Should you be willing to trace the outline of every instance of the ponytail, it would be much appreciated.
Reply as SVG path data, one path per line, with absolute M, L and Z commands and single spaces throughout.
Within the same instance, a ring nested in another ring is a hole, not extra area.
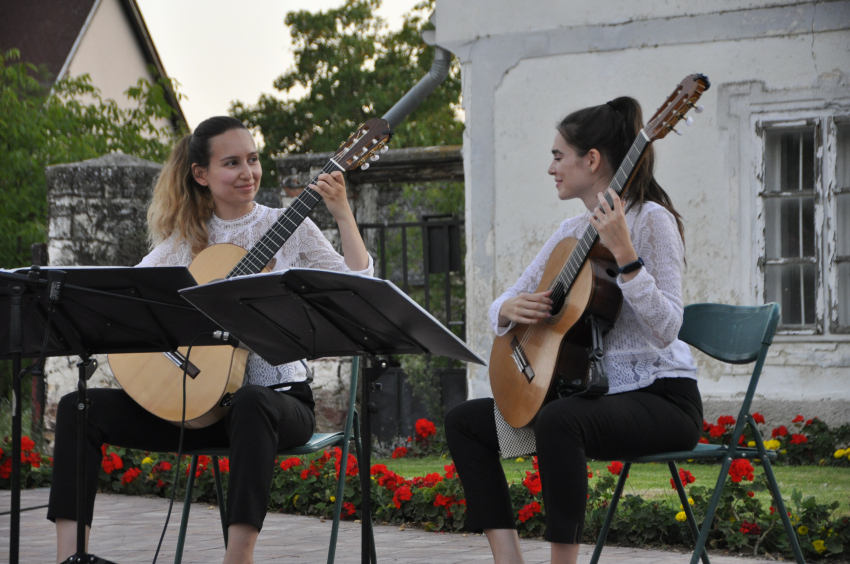
M 231 129 L 246 128 L 240 121 L 230 117 L 218 116 L 206 120 L 199 125 L 193 134 L 187 134 L 176 143 L 157 180 L 147 215 L 150 246 L 154 247 L 176 232 L 179 240 L 190 242 L 193 257 L 208 246 L 209 239 L 207 223 L 213 214 L 214 202 L 209 188 L 197 183 L 192 172 L 193 163 L 208 168 L 211 155 L 210 142 L 212 138 Z
M 631 97 L 619 97 L 605 104 L 587 108 L 573 112 L 561 121 L 557 128 L 564 139 L 576 152 L 579 156 L 583 156 L 591 149 L 596 148 L 612 167 L 612 172 L 616 172 L 643 127 L 642 109 L 639 103 Z M 654 150 L 651 143 L 647 148 L 642 159 L 633 175 L 633 180 L 621 196 L 627 211 L 637 204 L 639 209 L 645 201 L 654 202 L 668 210 L 675 218 L 680 235 L 684 243 L 684 228 L 680 214 L 676 211 L 669 196 L 654 178 Z

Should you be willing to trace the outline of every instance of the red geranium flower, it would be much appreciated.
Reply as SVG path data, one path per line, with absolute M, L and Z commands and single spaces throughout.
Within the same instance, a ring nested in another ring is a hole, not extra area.
M 432 504 L 436 507 L 444 507 L 447 517 L 451 517 L 452 513 L 450 509 L 453 504 L 455 504 L 455 498 L 452 496 L 444 496 L 440 494 L 436 494 L 435 502 Z
M 703 431 L 707 431 L 710 430 L 711 426 L 706 420 L 703 420 Z
M 33 468 L 40 468 L 41 462 L 41 455 L 35 452 L 31 452 L 27 457 L 27 463 L 28 461 Z
M 436 434 L 436 427 L 434 423 L 426 419 L 423 418 L 416 421 L 415 426 L 416 432 L 419 438 L 423 440 L 427 438 Z
M 400 446 L 395 449 L 392 454 L 392 459 L 401 458 L 408 454 L 408 450 L 405 446 Z
M 716 425 L 712 425 L 709 431 L 710 436 L 713 438 L 717 438 L 721 436 L 726 432 L 726 428 L 724 426 Z
M 533 469 L 536 470 L 538 470 L 538 457 L 536 456 L 534 456 L 532 460 Z
M 684 486 L 695 482 L 695 478 L 692 473 L 681 468 L 680 467 L 679 472 L 680 480 Z M 670 481 L 672 489 L 675 489 L 675 482 L 671 477 Z
M 383 464 L 376 464 L 372 466 L 371 470 L 371 474 L 374 475 L 381 475 L 387 472 L 388 468 Z
M 301 460 L 296 457 L 291 457 L 281 462 L 280 467 L 282 470 L 286 471 L 296 466 L 301 466 L 302 464 Z
M 445 477 L 448 479 L 452 479 L 457 475 L 456 470 L 455 464 L 453 462 L 452 464 L 446 465 L 444 467 L 445 473 L 446 471 Z
M 752 491 L 747 491 L 747 495 L 752 498 L 756 497 L 755 496 L 755 493 Z
M 220 458 L 218 462 L 219 462 L 219 468 L 220 472 L 227 473 L 229 472 L 229 458 Z
M 166 461 L 161 461 L 163 462 L 159 462 L 153 467 L 152 472 L 166 472 L 172 470 L 172 464 Z
M 776 438 L 779 436 L 787 436 L 788 432 L 786 426 L 781 426 L 772 430 L 772 438 Z
M 738 483 L 745 479 L 749 481 L 753 481 L 754 477 L 753 473 L 754 469 L 749 461 L 745 459 L 737 459 L 732 461 L 729 470 L 729 474 L 733 482 Z
M 401 509 L 401 502 L 410 500 L 412 496 L 412 493 L 409 487 L 405 485 L 398 488 L 395 492 L 393 497 L 393 501 L 397 509 Z
M 699 439 L 699 443 L 705 444 L 709 444 L 709 440 L 704 437 L 702 437 Z
M 103 457 L 102 464 L 102 468 L 107 474 L 111 474 L 113 471 L 123 469 L 124 465 L 122 459 L 115 453 L 110 453 Z
M 344 502 L 342 507 L 341 516 L 342 517 L 350 516 L 354 514 L 356 510 L 354 504 L 350 502 Z
M 805 426 L 808 426 L 812 424 L 815 418 L 811 419 L 810 419 L 805 422 Z
M 623 468 L 623 464 L 622 463 L 618 461 L 614 461 L 609 465 L 607 467 L 610 472 L 615 475 L 620 475 L 621 472 Z
M 141 469 L 137 468 L 131 468 L 124 473 L 121 479 L 121 482 L 123 485 L 127 485 L 133 482 L 141 473 Z
M 541 491 L 542 487 L 540 480 L 539 472 L 534 472 L 534 473 L 526 471 L 527 477 L 522 481 L 523 485 L 527 488 L 532 496 L 536 496 Z
M 0 466 L 0 478 L 4 479 L 8 479 L 11 475 L 11 471 L 12 463 L 11 458 L 7 458 Z
M 27 436 L 21 436 L 21 450 L 24 452 L 29 452 L 35 447 L 35 443 Z
M 723 415 L 725 416 L 720 416 L 718 419 L 718 425 L 722 425 L 724 426 L 729 425 L 733 425 L 737 422 L 736 421 L 732 416 L 728 415 Z
M 806 436 L 801 434 L 792 434 L 792 436 L 790 442 L 792 444 L 803 444 L 808 442 L 808 440 Z
M 523 523 L 532 518 L 536 514 L 541 512 L 541 507 L 539 503 L 535 501 L 530 504 L 525 505 L 518 513 L 518 519 Z
M 753 419 L 756 423 L 760 424 L 764 424 L 765 422 L 764 416 L 757 412 L 752 414 Z
M 792 423 L 799 423 L 804 421 L 804 417 L 802 415 L 798 414 L 792 421 Z
M 762 531 L 758 525 L 759 524 L 743 521 L 740 530 L 741 533 L 747 534 L 760 535 Z
M 587 468 L 588 474 L 587 472 L 588 479 L 592 479 L 593 477 L 593 473 L 590 467 L 588 465 Z

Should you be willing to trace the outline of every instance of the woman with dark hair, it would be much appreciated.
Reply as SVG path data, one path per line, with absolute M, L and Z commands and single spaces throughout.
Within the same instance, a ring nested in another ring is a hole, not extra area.
M 590 223 L 598 231 L 601 243 L 612 253 L 620 270 L 617 282 L 624 297 L 618 321 L 604 339 L 604 367 L 610 382 L 610 393 L 599 398 L 563 397 L 544 405 L 531 428 L 516 430 L 506 424 L 491 398 L 472 400 L 455 407 L 446 417 L 446 437 L 468 500 L 467 526 L 485 531 L 497 564 L 522 562 L 513 510 L 499 456 L 537 453 L 546 521 L 545 537 L 551 544 L 552 562 L 575 564 L 582 535 L 587 495 L 586 459 L 614 460 L 660 452 L 689 449 L 698 442 L 702 423 L 702 405 L 696 382 L 696 369 L 687 345 L 677 339 L 683 313 L 681 281 L 684 258 L 683 225 L 669 198 L 653 177 L 653 157 L 651 144 L 622 200 L 608 185 L 643 126 L 641 108 L 635 99 L 622 97 L 605 104 L 573 112 L 558 125 L 552 149 L 553 160 L 549 168 L 560 200 L 580 198 L 589 211 L 564 221 L 516 283 L 490 305 L 490 322 L 497 335 L 504 335 L 517 324 L 535 324 L 548 317 L 551 306 L 550 291 L 535 292 L 553 248 L 566 237 L 579 238 Z M 613 206 L 603 197 L 607 187 Z M 528 444 L 524 451 L 516 449 L 521 443 Z
M 231 117 L 213 117 L 201 123 L 192 134 L 186 135 L 175 146 L 158 179 L 147 215 L 152 249 L 139 266 L 188 266 L 197 254 L 210 245 L 228 243 L 250 249 L 280 217 L 284 210 L 265 207 L 253 201 L 259 188 L 262 173 L 255 141 L 241 122 Z M 276 449 L 305 445 L 315 430 L 314 402 L 303 362 L 273 366 L 253 353 L 248 356 L 244 384 L 233 396 L 225 418 L 202 429 L 185 429 L 183 447 L 187 450 L 215 447 L 230 447 L 230 473 L 227 499 L 228 545 L 223 562 L 243 564 L 253 562 L 253 549 L 267 510 Z M 161 452 L 177 451 L 180 428 L 147 412 L 120 389 L 94 389 L 87 392 L 90 400 L 86 446 L 87 516 L 91 525 L 103 444 Z M 306 267 L 373 275 L 373 264 L 360 235 L 347 198 L 342 172 L 320 175 L 316 184 L 308 186 L 320 194 L 338 225 L 344 257 L 337 253 L 313 222 L 306 218 L 268 265 L 272 270 Z M 60 399 L 57 417 L 53 479 L 47 515 L 57 526 L 57 563 L 76 553 L 76 391 Z

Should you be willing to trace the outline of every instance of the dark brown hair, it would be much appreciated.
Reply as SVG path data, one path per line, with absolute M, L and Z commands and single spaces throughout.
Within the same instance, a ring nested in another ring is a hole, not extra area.
M 589 150 L 594 148 L 599 151 L 615 173 L 619 167 L 643 126 L 642 110 L 638 101 L 630 97 L 619 97 L 605 104 L 582 109 L 571 113 L 558 124 L 557 129 L 566 141 L 580 157 L 586 155 Z M 626 204 L 625 209 L 630 209 L 635 205 L 641 206 L 646 201 L 654 202 L 668 210 L 675 218 L 680 235 L 684 242 L 684 229 L 680 214 L 676 211 L 669 196 L 656 181 L 653 173 L 655 160 L 653 146 L 649 144 L 630 184 L 621 197 Z

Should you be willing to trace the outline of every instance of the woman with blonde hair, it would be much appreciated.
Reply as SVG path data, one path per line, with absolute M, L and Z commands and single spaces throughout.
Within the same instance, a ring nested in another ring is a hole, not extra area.
M 228 243 L 250 249 L 284 212 L 253 202 L 263 174 L 253 137 L 239 120 L 224 116 L 207 119 L 176 144 L 158 179 L 147 215 L 152 249 L 138 266 L 188 266 L 194 257 L 209 245 Z M 272 366 L 254 353 L 248 356 L 244 385 L 234 394 L 226 416 L 209 427 L 185 430 L 184 448 L 190 450 L 212 447 L 230 447 L 230 473 L 227 499 L 228 543 L 224 563 L 252 563 L 254 546 L 267 510 L 276 450 L 306 444 L 315 430 L 314 402 L 303 362 Z M 87 392 L 90 400 L 86 441 L 87 516 L 91 525 L 103 444 L 161 452 L 177 451 L 180 428 L 147 412 L 120 389 L 94 389 Z M 308 187 L 321 195 L 339 228 L 343 255 L 338 254 L 311 219 L 305 219 L 268 265 L 273 271 L 297 266 L 373 275 L 373 264 L 360 235 L 347 198 L 342 172 L 320 175 L 316 184 Z M 76 553 L 76 391 L 61 398 L 57 416 L 53 480 L 47 517 L 57 524 L 57 563 Z

